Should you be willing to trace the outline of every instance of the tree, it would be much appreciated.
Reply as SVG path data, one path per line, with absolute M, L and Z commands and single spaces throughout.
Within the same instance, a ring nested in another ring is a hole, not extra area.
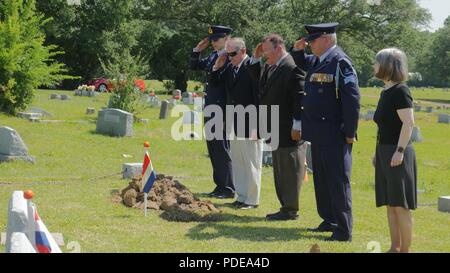
M 63 64 L 54 61 L 54 57 L 62 52 L 55 51 L 55 46 L 50 45 L 44 46 L 45 35 L 41 28 L 46 22 L 43 16 L 35 12 L 35 0 L 6 0 L 0 6 L 0 111 L 12 114 L 25 108 L 32 101 L 34 89 L 41 85 L 45 85 L 56 84 L 62 80 L 70 77 L 63 74 L 65 71 Z

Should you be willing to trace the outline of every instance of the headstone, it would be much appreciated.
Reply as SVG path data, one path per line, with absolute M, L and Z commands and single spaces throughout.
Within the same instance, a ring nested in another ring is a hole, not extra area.
M 62 96 L 61 94 L 61 100 L 71 100 L 71 97 L 67 95 L 63 94 Z
M 187 111 L 183 113 L 183 124 L 186 125 L 190 125 L 192 124 L 199 125 L 201 124 L 201 120 L 199 116 L 199 113 L 195 111 Z
M 366 121 L 373 120 L 374 116 L 374 111 L 372 110 L 368 110 L 366 116 L 365 114 L 364 118 Z
M 193 103 L 193 94 L 190 92 L 187 92 L 183 93 L 183 104 L 190 105 L 194 104 Z
M 143 167 L 143 163 L 124 163 L 123 166 L 123 179 L 131 179 L 142 174 Z
M 169 102 L 169 108 L 171 109 L 177 105 L 177 100 L 175 99 L 171 99 L 167 102 Z
M 450 196 L 440 196 L 438 202 L 438 210 L 442 212 L 449 212 L 450 214 Z
M 30 113 L 34 113 L 41 114 L 43 116 L 52 118 L 53 116 L 54 118 L 53 114 L 50 113 L 43 109 L 36 107 L 32 107 L 27 111 Z
M 176 91 L 175 89 L 172 93 L 172 98 L 174 99 L 178 96 L 181 98 L 182 93 L 181 90 L 176 89 Z
M 414 142 L 422 142 L 423 140 L 420 129 L 419 127 L 414 126 L 413 129 L 411 137 L 411 141 Z
M 28 156 L 28 149 L 19 134 L 13 129 L 5 126 L 6 127 L 0 127 L 0 162 L 5 161 L 21 160 L 28 161 L 34 163 L 36 159 L 32 156 Z
M 31 121 L 35 120 L 40 119 L 42 118 L 42 114 L 40 113 L 32 113 L 24 112 L 20 112 L 17 114 L 19 118 L 22 118 L 27 119 Z
M 168 117 L 169 113 L 169 102 L 166 100 L 165 100 L 161 102 L 161 105 L 159 119 L 166 119 Z
M 438 123 L 442 123 L 449 124 L 450 122 L 450 115 L 448 114 L 439 114 L 438 121 Z
M 82 96 L 82 90 L 78 90 L 78 89 L 74 91 L 74 96 Z
M 86 109 L 86 114 L 89 115 L 95 114 L 95 108 L 92 108 L 90 107 Z
M 194 111 L 201 112 L 203 111 L 204 104 L 204 100 L 203 97 L 195 97 L 193 100 L 194 107 Z
M 263 165 L 268 165 L 272 166 L 273 164 L 272 155 L 272 151 L 271 151 L 269 146 L 265 143 L 264 142 L 263 149 L 263 156 L 262 161 Z
M 433 107 L 431 106 L 427 107 L 426 108 L 426 112 L 428 113 L 432 113 L 433 111 Z
M 158 107 L 162 104 L 161 103 L 160 99 L 156 96 L 150 96 L 148 100 L 149 105 L 153 108 L 154 107 Z
M 416 105 L 414 109 L 416 113 L 417 112 L 420 112 L 421 110 L 421 106 L 420 105 Z
M 50 99 L 53 99 L 51 100 L 56 99 L 61 99 L 61 96 L 58 94 L 51 94 Z
M 138 123 L 147 124 L 149 123 L 149 119 L 140 118 L 139 120 L 138 118 Z
M 133 115 L 125 111 L 119 109 L 107 108 L 98 112 L 98 117 L 96 131 L 97 133 L 120 137 L 129 136 L 133 136 Z
M 82 90 L 82 96 L 89 96 L 89 91 L 85 90 Z

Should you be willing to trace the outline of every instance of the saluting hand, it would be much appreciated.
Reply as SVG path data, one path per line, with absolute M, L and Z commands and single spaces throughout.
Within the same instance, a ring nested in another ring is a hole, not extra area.
M 296 141 L 300 141 L 301 139 L 301 131 L 293 130 L 291 130 L 291 136 L 292 140 Z
M 206 49 L 209 45 L 209 41 L 207 37 L 205 38 L 199 42 L 195 49 L 195 51 L 200 52 Z
M 215 63 L 214 68 L 215 69 L 217 70 L 223 67 L 227 59 L 227 55 L 222 55 L 218 57 Z
M 257 59 L 261 58 L 263 54 L 262 43 L 259 43 L 256 47 L 254 51 L 253 57 L 256 59 Z
M 307 47 L 308 43 L 309 42 L 306 42 L 305 38 L 301 38 L 301 39 L 296 41 L 294 45 L 294 48 L 298 50 L 303 50 Z
M 348 144 L 352 144 L 356 142 L 356 138 L 352 138 L 346 137 L 346 141 Z

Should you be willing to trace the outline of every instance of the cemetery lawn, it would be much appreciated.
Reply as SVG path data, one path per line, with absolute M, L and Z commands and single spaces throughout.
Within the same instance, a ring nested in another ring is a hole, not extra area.
M 73 96 L 73 92 L 38 90 L 32 105 L 46 110 L 54 115 L 53 119 L 66 121 L 62 123 L 32 123 L 26 120 L 0 114 L 0 126 L 9 126 L 17 130 L 28 147 L 31 155 L 36 156 L 37 164 L 19 162 L 0 164 L 0 231 L 6 231 L 8 201 L 13 191 L 32 189 L 35 193 L 35 200 L 41 217 L 50 231 L 62 233 L 66 242 L 77 241 L 83 252 L 308 252 L 312 244 L 319 243 L 322 252 L 369 252 L 366 245 L 372 241 L 380 242 L 382 251 L 388 251 L 390 241 L 385 208 L 375 208 L 374 171 L 370 161 L 375 149 L 376 125 L 371 121 L 360 121 L 358 143 L 354 146 L 352 183 L 354 227 L 352 243 L 331 243 L 322 241 L 329 233 L 316 234 L 307 232 L 305 228 L 316 227 L 321 221 L 316 211 L 312 175 L 302 188 L 300 200 L 300 217 L 298 221 L 271 222 L 265 221 L 265 214 L 277 211 L 279 207 L 274 188 L 272 169 L 268 166 L 263 169 L 261 203 L 258 209 L 242 211 L 223 206 L 228 200 L 209 199 L 221 208 L 226 220 L 218 222 L 192 222 L 188 223 L 168 222 L 159 216 L 161 212 L 151 210 L 145 219 L 143 211 L 128 208 L 112 201 L 113 194 L 127 185 L 129 181 L 121 178 L 122 164 L 128 162 L 141 162 L 143 157 L 143 142 L 147 140 L 151 143 L 150 153 L 156 172 L 174 176 L 194 193 L 210 192 L 213 188 L 210 163 L 204 141 L 185 141 L 177 142 L 171 139 L 170 129 L 175 118 L 159 121 L 159 108 L 145 109 L 137 117 L 151 119 L 148 125 L 134 124 L 135 136 L 127 138 L 116 138 L 95 134 L 96 116 L 85 116 L 86 107 L 94 107 L 98 110 L 107 103 L 108 93 L 94 98 Z M 413 252 L 450 252 L 450 214 L 437 211 L 438 196 L 450 195 L 450 128 L 448 124 L 437 124 L 437 113 L 418 112 L 416 116 L 416 126 L 420 127 L 424 142 L 415 144 L 418 162 L 419 194 L 419 208 L 413 212 L 414 222 Z M 437 89 L 413 90 L 414 99 L 432 99 L 423 102 L 423 106 L 437 102 L 450 104 L 450 93 Z M 375 108 L 379 94 L 379 89 L 362 89 L 363 112 Z M 51 93 L 69 94 L 73 98 L 69 101 L 48 100 Z

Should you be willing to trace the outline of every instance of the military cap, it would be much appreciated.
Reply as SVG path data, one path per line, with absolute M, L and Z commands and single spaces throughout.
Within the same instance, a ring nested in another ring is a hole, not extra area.
M 336 33 L 336 28 L 337 30 L 338 23 L 322 23 L 324 24 L 306 25 L 305 26 L 306 31 L 307 29 L 308 35 L 305 39 L 309 42 L 321 36 L 321 35 L 328 34 Z
M 212 26 L 211 25 L 208 29 L 208 33 L 209 37 L 208 37 L 210 41 L 215 39 L 224 37 L 228 35 L 230 35 L 233 30 L 232 28 L 224 26 L 216 25 Z

